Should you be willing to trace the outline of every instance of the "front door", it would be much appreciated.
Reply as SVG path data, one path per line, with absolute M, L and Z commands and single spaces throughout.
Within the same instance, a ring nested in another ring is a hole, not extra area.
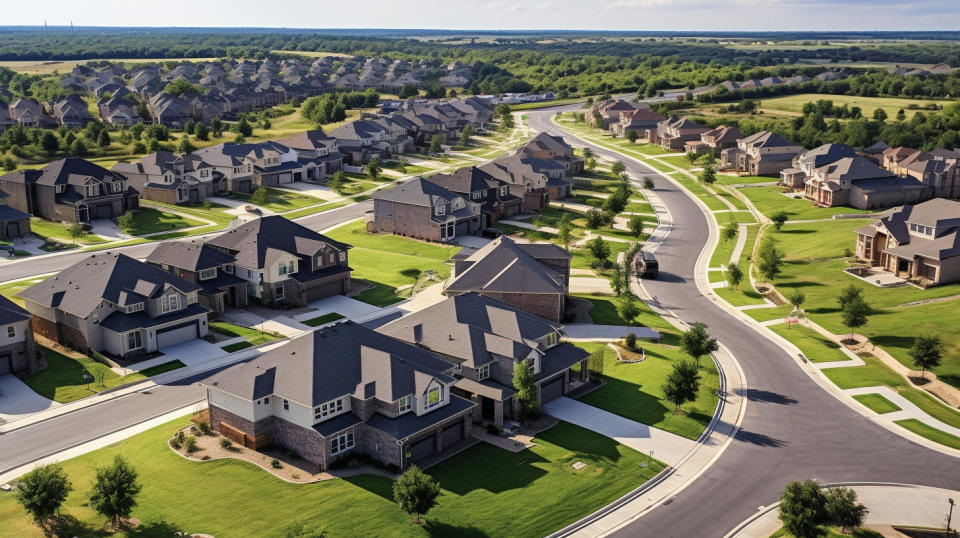
M 493 399 L 487 397 L 481 396 L 481 408 L 482 418 L 485 420 L 491 420 L 491 421 L 495 419 L 495 404 Z

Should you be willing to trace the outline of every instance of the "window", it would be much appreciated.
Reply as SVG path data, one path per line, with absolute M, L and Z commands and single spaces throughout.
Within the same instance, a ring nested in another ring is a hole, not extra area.
M 204 269 L 200 271 L 199 276 L 199 280 L 208 280 L 212 279 L 216 277 L 216 268 L 211 268 L 209 269 Z
M 223 271 L 228 274 L 234 274 L 234 266 L 232 265 L 225 265 L 223 266 L 222 267 Z
M 264 400 L 264 405 L 269 404 L 269 397 L 265 397 Z
M 500 188 L 500 194 L 503 196 L 507 195 L 507 188 L 508 187 L 504 186 Z
M 16 335 L 16 328 L 12 325 L 7 327 L 7 334 L 9 338 L 14 338 Z
M 428 390 L 426 400 L 425 409 L 429 409 L 438 405 L 442 402 L 443 398 L 443 386 L 439 386 Z
M 281 285 L 277 285 L 279 286 L 275 286 L 274 291 L 275 299 L 278 300 L 282 300 L 285 298 L 284 293 L 284 287 Z
M 531 370 L 535 370 L 535 358 L 527 358 L 524 362 L 527 367 Z
M 435 214 L 438 215 L 444 215 L 445 213 L 445 206 L 443 205 L 439 205 L 435 207 Z
M 334 264 L 332 263 L 336 263 L 337 259 L 336 253 L 331 253 L 329 259 L 329 263 Z
M 93 197 L 99 195 L 99 185 L 86 185 L 85 188 L 85 196 L 89 197 Z
M 346 252 L 340 252 L 339 255 L 339 261 L 341 262 L 345 262 L 347 258 L 347 256 Z
M 283 409 L 285 410 L 289 410 L 289 401 L 285 399 L 283 401 Z
M 352 429 L 335 437 L 331 441 L 331 454 L 334 455 L 353 448 L 355 444 L 354 433 Z
M 291 260 L 287 262 L 280 262 L 279 267 L 279 275 L 282 276 L 296 272 L 295 271 L 295 261 Z
M 398 410 L 400 414 L 410 411 L 412 408 L 412 396 L 408 395 L 403 397 L 398 400 Z
M 142 348 L 141 332 L 137 331 L 128 334 L 128 350 L 133 350 Z
M 138 303 L 129 305 L 125 308 L 125 312 L 128 313 L 138 312 L 143 310 L 144 308 L 144 304 L 142 303 Z
M 123 192 L 122 191 L 122 186 L 123 188 L 122 182 L 118 181 L 116 181 L 112 183 L 112 192 L 117 193 Z
M 59 194 L 64 192 L 65 188 L 65 186 L 63 185 L 56 185 L 55 188 L 55 193 Z
M 556 345 L 557 341 L 557 334 L 552 332 L 546 336 L 546 346 L 549 347 Z
M 165 296 L 161 297 L 160 302 L 160 307 L 161 313 L 165 313 L 181 309 L 180 308 L 180 300 L 179 296 L 174 294 L 174 295 Z
M 343 412 L 343 398 L 341 398 L 322 404 L 314 409 L 315 419 L 318 420 Z
M 490 366 L 491 365 L 487 364 L 482 366 L 478 368 L 478 380 L 484 380 L 490 377 L 490 373 Z

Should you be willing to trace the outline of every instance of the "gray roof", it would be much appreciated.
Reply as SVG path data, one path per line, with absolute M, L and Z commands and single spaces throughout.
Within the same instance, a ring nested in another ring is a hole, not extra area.
M 52 185 L 68 184 L 73 185 L 84 185 L 91 177 L 105 182 L 120 181 L 125 181 L 126 177 L 121 174 L 113 172 L 84 159 L 78 158 L 66 158 L 52 162 L 40 169 L 29 169 L 21 170 L 2 176 L 2 180 L 6 181 Z
M 4 296 L 0 295 L 0 325 L 6 325 L 27 320 L 31 317 L 30 313 L 9 299 Z
M 237 261 L 242 266 L 261 268 L 270 265 L 284 253 L 300 256 L 312 256 L 318 251 L 324 248 L 331 248 L 337 251 L 347 251 L 351 246 L 332 239 L 281 216 L 265 216 L 236 227 L 208 241 L 211 245 L 223 248 L 235 253 Z
M 377 191 L 373 196 L 374 199 L 385 200 L 407 204 L 433 207 L 441 201 L 449 202 L 461 196 L 441 186 L 421 177 L 418 177 L 390 188 Z
M 191 271 L 199 271 L 205 269 L 215 268 L 236 262 L 236 257 L 216 249 L 211 246 L 194 239 L 189 241 L 170 241 L 162 242 L 145 258 L 148 263 L 163 264 Z
M 86 319 L 104 300 L 122 306 L 133 304 L 159 296 L 165 290 L 172 287 L 183 293 L 188 293 L 201 290 L 199 286 L 147 263 L 141 262 L 123 254 L 112 254 L 108 252 L 93 255 L 68 267 L 58 274 L 20 292 L 18 296 L 45 306 L 58 309 Z
M 476 191 L 480 191 L 485 189 L 496 188 L 505 183 L 486 172 L 474 166 L 458 168 L 454 172 L 447 174 L 438 174 L 430 177 L 429 181 L 434 184 L 456 193 L 468 194 Z
M 813 168 L 818 168 L 827 164 L 832 163 L 844 157 L 852 157 L 856 156 L 855 150 L 849 146 L 841 144 L 834 144 L 825 144 L 804 153 L 797 159 L 800 164 L 806 164 Z
M 749 136 L 743 138 L 739 141 L 746 145 L 754 147 L 777 147 L 796 146 L 797 144 L 775 133 L 768 131 L 761 131 Z
M 455 278 L 447 285 L 446 290 L 457 292 L 480 291 L 508 293 L 560 294 L 564 293 L 565 276 L 535 259 L 524 250 L 523 246 L 502 235 L 476 251 L 466 260 L 474 263 Z
M 878 166 L 868 159 L 858 156 L 844 157 L 833 162 L 822 166 L 816 170 L 823 173 L 826 180 L 855 180 L 896 177 L 893 173 Z

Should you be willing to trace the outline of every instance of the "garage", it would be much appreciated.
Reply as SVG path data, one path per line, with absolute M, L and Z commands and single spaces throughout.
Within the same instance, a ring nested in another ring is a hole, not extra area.
M 442 431 L 441 436 L 442 446 L 444 449 L 455 444 L 463 439 L 464 435 L 464 424 L 463 420 L 458 420 L 458 421 L 445 427 Z
M 553 400 L 563 395 L 563 382 L 564 380 L 562 374 L 555 379 L 547 382 L 541 385 L 540 393 L 541 397 L 541 404 L 544 404 Z
M 411 461 L 419 461 L 432 455 L 435 453 L 435 435 L 431 435 L 427 437 L 411 444 Z
M 15 238 L 20 236 L 19 222 L 14 221 L 7 224 L 7 237 L 11 238 Z
M 108 219 L 112 217 L 112 206 L 108 204 L 103 204 L 95 206 L 95 218 L 100 219 Z
M 0 375 L 12 374 L 12 352 L 7 352 L 0 355 Z
M 291 172 L 287 172 L 278 174 L 278 184 L 288 184 L 293 182 L 293 176 Z
M 341 279 L 336 281 L 324 284 L 315 285 L 308 288 L 307 293 L 307 302 L 311 302 L 316 300 L 343 293 L 345 291 L 343 290 L 345 280 Z
M 157 340 L 157 348 L 162 350 L 163 348 L 184 342 L 193 339 L 198 338 L 199 334 L 198 329 L 198 322 L 195 320 L 188 323 L 157 330 L 156 334 Z

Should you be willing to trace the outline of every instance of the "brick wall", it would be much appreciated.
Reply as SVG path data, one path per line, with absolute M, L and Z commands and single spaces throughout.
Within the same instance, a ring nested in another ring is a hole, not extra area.
M 482 295 L 487 296 L 505 303 L 519 309 L 545 318 L 555 322 L 563 322 L 564 310 L 565 297 L 561 294 L 536 294 L 514 293 L 495 293 L 481 292 Z
M 275 443 L 279 445 L 294 451 L 304 459 L 315 464 L 320 468 L 324 468 L 327 461 L 326 456 L 326 444 L 324 438 L 315 431 L 273 416 L 273 434 Z
M 397 445 L 396 440 L 394 437 L 380 430 L 361 424 L 356 427 L 355 434 L 356 445 L 354 449 L 356 451 L 368 454 L 374 458 L 386 464 L 401 465 L 401 447 Z

